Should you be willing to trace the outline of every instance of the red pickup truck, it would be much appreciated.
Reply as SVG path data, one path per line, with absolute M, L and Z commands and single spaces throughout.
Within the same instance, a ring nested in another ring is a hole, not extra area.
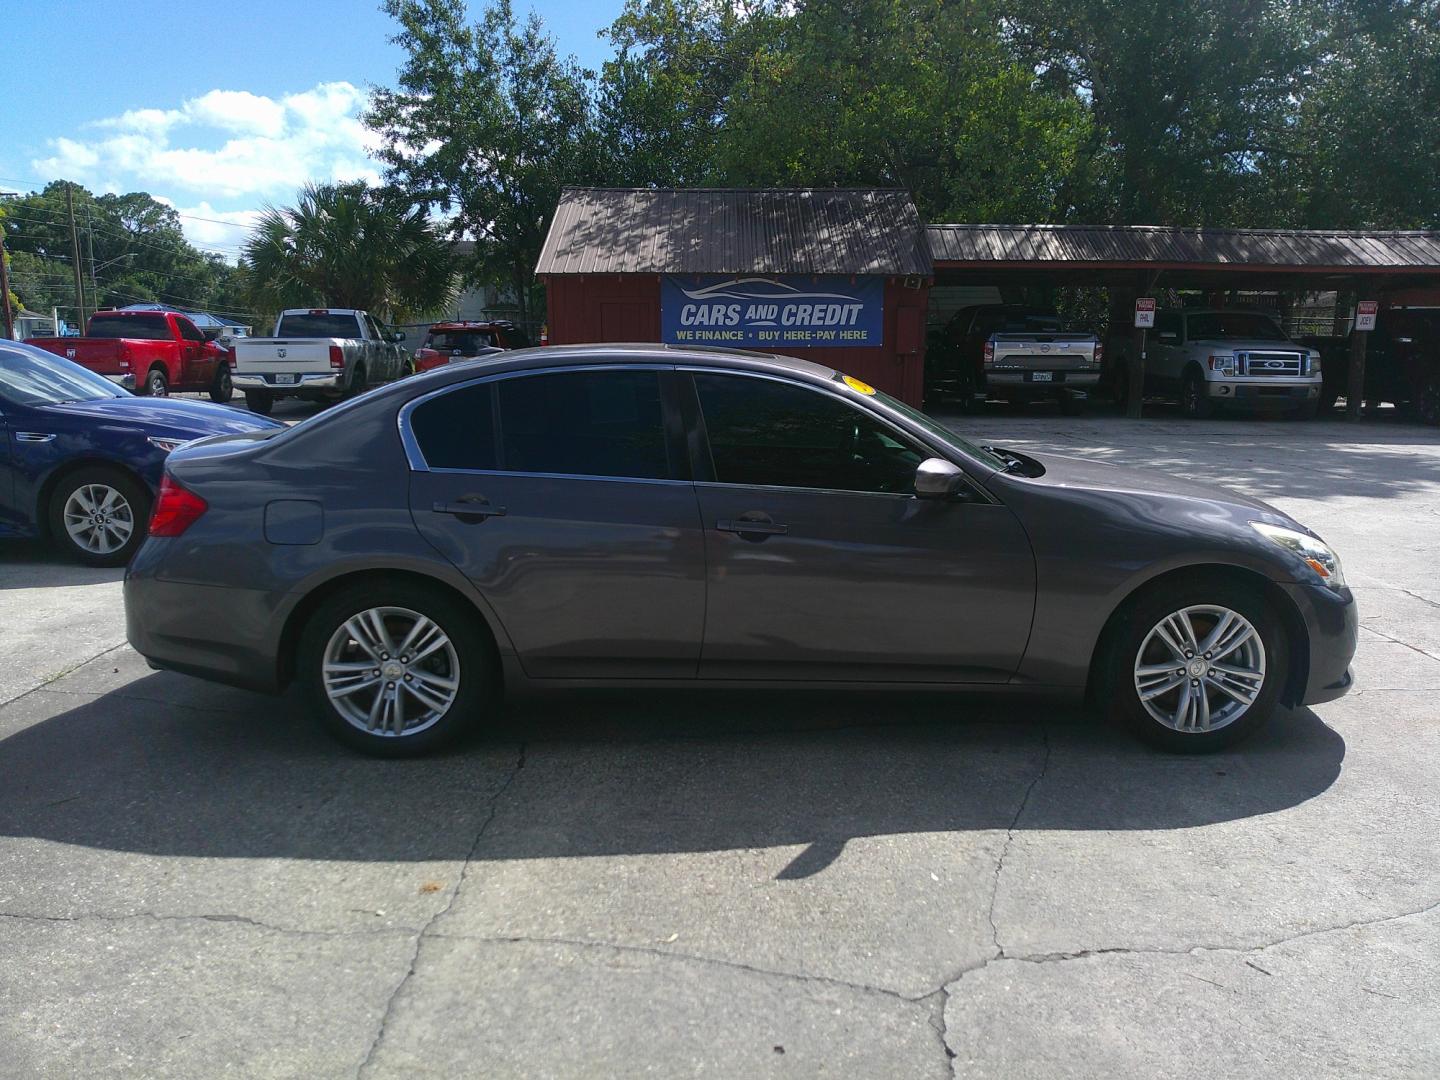
M 28 343 L 72 361 L 124 387 L 149 396 L 164 396 L 173 391 L 206 391 L 214 402 L 226 403 L 233 397 L 229 351 L 205 336 L 185 314 L 171 311 L 97 311 L 88 322 L 85 336 L 30 338 Z

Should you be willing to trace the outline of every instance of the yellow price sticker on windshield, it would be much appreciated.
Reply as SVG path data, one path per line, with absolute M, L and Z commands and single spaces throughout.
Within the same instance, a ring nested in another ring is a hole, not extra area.
M 842 382 L 848 387 L 858 393 L 869 396 L 876 393 L 875 389 L 868 384 L 852 376 L 846 375 L 842 375 Z

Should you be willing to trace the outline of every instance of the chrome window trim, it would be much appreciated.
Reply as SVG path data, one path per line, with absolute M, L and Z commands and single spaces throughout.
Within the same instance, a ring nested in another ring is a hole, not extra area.
M 680 373 L 733 375 L 761 379 L 801 388 L 833 399 L 880 423 L 911 442 L 917 443 L 933 456 L 950 462 L 962 470 L 968 488 L 982 503 L 999 504 L 999 500 L 975 481 L 959 462 L 953 461 L 954 451 L 950 448 L 937 449 L 934 443 L 880 413 L 825 386 L 770 373 L 728 368 L 687 366 L 675 368 Z M 715 480 L 696 483 L 702 485 L 729 489 L 742 488 L 761 488 L 765 490 L 835 494 L 869 495 L 915 499 L 920 498 L 913 493 L 872 492 L 844 489 L 781 485 L 735 484 Z M 704 412 L 696 391 L 696 405 Z M 709 441 L 707 428 L 706 445 L 708 450 Z
M 633 483 L 672 484 L 691 484 L 689 480 L 583 474 L 541 473 L 512 470 L 488 470 L 433 468 L 426 462 L 412 430 L 411 417 L 415 409 L 432 399 L 478 385 L 537 375 L 580 372 L 633 370 L 659 372 L 676 370 L 673 364 L 646 364 L 628 363 L 606 364 L 573 364 L 492 373 L 444 386 L 406 402 L 397 413 L 397 423 L 402 444 L 411 471 L 471 475 L 510 476 L 527 476 L 554 479 L 581 479 Z

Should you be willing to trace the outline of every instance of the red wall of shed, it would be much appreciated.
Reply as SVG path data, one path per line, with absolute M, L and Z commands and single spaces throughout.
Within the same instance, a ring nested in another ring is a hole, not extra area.
M 624 341 L 660 341 L 660 277 L 653 275 L 554 275 L 546 277 L 549 340 L 553 345 Z M 906 287 L 902 279 L 887 279 L 884 291 L 884 345 L 877 347 L 785 348 L 777 351 L 819 363 L 864 380 L 914 406 L 922 404 L 926 309 L 928 304 L 929 281 L 917 288 Z

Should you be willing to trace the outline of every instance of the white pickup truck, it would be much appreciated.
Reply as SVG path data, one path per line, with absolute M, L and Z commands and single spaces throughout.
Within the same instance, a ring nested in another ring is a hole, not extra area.
M 238 338 L 234 344 L 233 386 L 244 393 L 249 410 L 264 415 L 270 412 L 278 396 L 293 396 L 308 400 L 335 400 L 357 394 L 372 385 L 394 380 L 412 371 L 412 362 L 400 345 L 405 334 L 386 331 L 368 312 L 354 309 L 285 309 L 278 318 L 272 338 Z
M 1204 419 L 1221 406 L 1240 409 L 1287 411 L 1304 419 L 1316 416 L 1324 386 L 1320 352 L 1290 340 L 1272 316 L 1260 311 L 1237 309 L 1186 309 L 1158 312 L 1148 345 L 1144 373 L 1145 394 L 1177 398 L 1184 416 Z

